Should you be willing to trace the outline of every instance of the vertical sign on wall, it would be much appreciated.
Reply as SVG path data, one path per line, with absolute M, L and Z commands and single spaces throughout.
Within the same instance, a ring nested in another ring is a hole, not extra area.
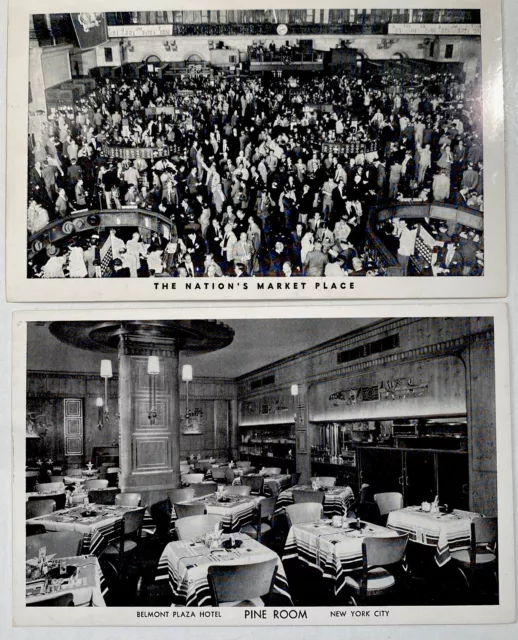
M 102 13 L 88 13 L 72 13 L 71 16 L 76 35 L 80 49 L 88 49 L 104 43 L 108 40 L 105 15 Z
M 65 455 L 72 456 L 79 456 L 83 455 L 83 424 L 82 399 L 64 399 L 64 428 L 65 450 Z

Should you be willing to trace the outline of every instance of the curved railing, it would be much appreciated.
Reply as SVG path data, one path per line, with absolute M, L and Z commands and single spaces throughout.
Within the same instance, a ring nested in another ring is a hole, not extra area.
M 29 250 L 34 254 L 44 247 L 64 240 L 68 237 L 86 232 L 98 231 L 104 228 L 137 227 L 142 231 L 155 232 L 168 237 L 172 222 L 166 217 L 157 212 L 128 206 L 127 208 L 102 210 L 98 209 L 80 211 L 61 219 L 53 221 L 40 230 L 29 237 L 28 242 Z
M 420 201 L 409 201 L 386 206 L 373 207 L 368 216 L 366 228 L 366 239 L 369 249 L 374 250 L 389 275 L 395 276 L 402 275 L 397 258 L 385 245 L 376 232 L 377 224 L 392 218 L 423 218 L 447 221 L 454 221 L 462 225 L 483 232 L 483 212 L 463 206 L 437 202 L 427 203 Z

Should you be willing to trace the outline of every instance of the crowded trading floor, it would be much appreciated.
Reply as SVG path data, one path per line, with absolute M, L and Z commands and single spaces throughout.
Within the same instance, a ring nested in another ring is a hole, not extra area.
M 91 68 L 81 96 L 64 105 L 58 98 L 31 117 L 29 143 L 28 230 L 28 278 L 296 276 L 475 276 L 483 274 L 483 184 L 481 76 L 467 77 L 461 65 L 395 58 L 379 37 L 378 51 L 386 47 L 388 58 L 374 63 L 334 38 L 336 48 L 324 51 L 252 40 L 232 69 L 186 60 L 181 71 L 158 73 L 156 64 L 112 68 L 108 78 Z

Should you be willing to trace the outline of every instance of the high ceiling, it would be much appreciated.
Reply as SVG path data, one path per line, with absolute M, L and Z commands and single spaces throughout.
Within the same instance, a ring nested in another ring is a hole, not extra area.
M 322 319 L 303 318 L 299 319 L 286 319 L 222 320 L 234 329 L 235 337 L 231 345 L 217 352 L 197 356 L 181 357 L 181 364 L 188 362 L 193 365 L 195 375 L 234 378 L 291 355 L 372 323 L 378 319 L 372 318 L 328 318 Z M 80 372 L 94 373 L 98 371 L 100 361 L 106 354 L 87 351 L 64 344 L 51 335 L 48 327 L 50 322 L 28 323 L 27 366 L 29 370 Z M 113 367 L 117 368 L 116 358 L 112 357 Z

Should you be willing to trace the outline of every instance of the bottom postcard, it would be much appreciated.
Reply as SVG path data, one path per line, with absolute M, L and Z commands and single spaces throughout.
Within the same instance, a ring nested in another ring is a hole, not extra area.
M 47 311 L 14 314 L 13 434 L 14 624 L 18 626 L 83 625 L 94 626 L 449 624 L 512 622 L 515 616 L 513 510 L 507 319 L 504 305 L 460 305 L 295 307 L 197 310 Z

